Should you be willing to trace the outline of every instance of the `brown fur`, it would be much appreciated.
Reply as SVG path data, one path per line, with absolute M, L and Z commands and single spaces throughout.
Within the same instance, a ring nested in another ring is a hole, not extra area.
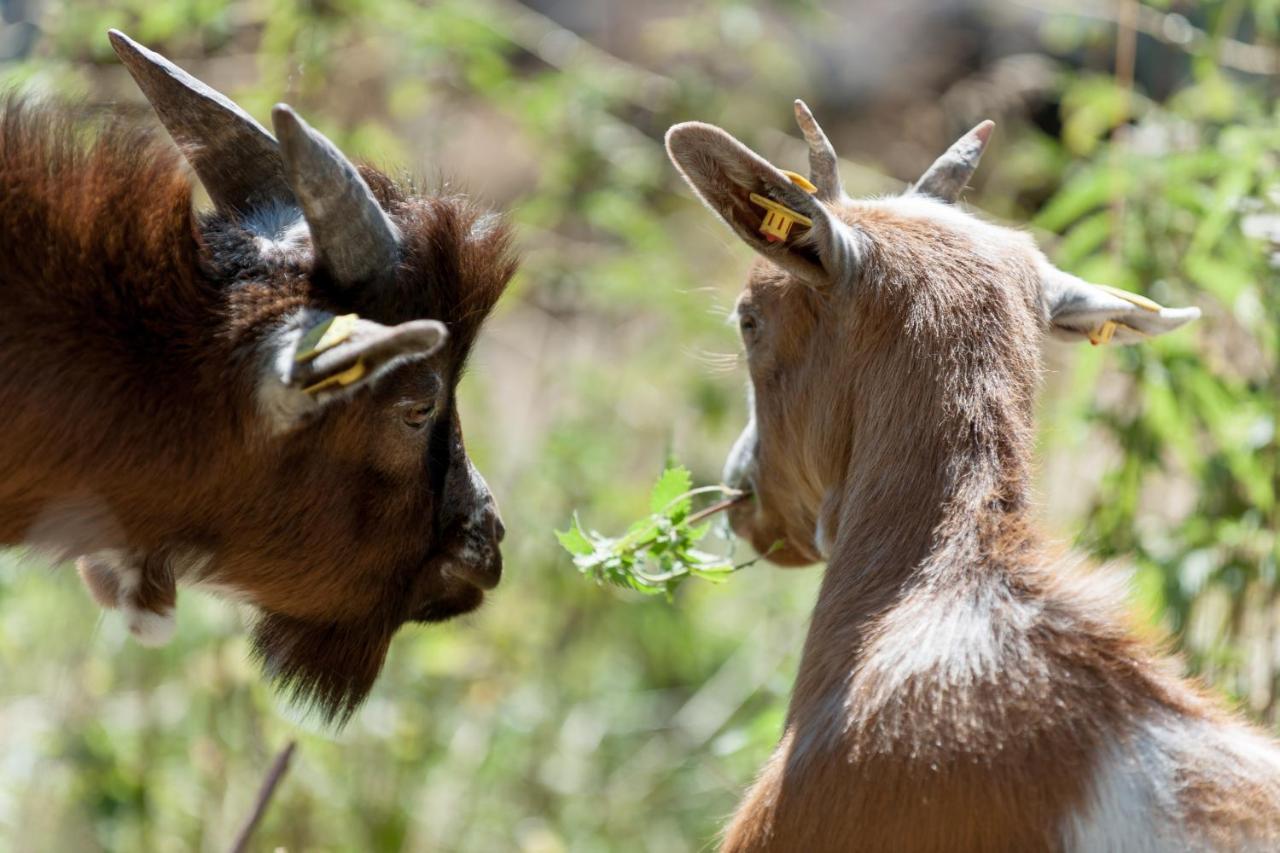
M 1109 794 L 1095 786 L 1114 757 L 1127 768 L 1148 748 L 1146 724 L 1162 720 L 1189 749 L 1197 734 L 1247 732 L 1173 672 L 1176 667 L 1141 641 L 1114 608 L 1122 596 L 1106 581 L 1046 552 L 1034 527 L 1030 497 L 1033 403 L 1046 316 L 1039 282 L 1044 260 L 1024 235 L 982 223 L 933 201 L 835 203 L 831 213 L 859 233 L 863 255 L 856 274 L 822 288 L 765 259 L 756 260 L 739 303 L 754 394 L 755 445 L 747 471 L 756 501 L 733 515 L 734 528 L 763 552 L 782 539 L 769 558 L 789 566 L 818 558 L 818 526 L 829 533 L 828 559 L 782 738 L 726 831 L 724 851 L 1023 851 L 1064 849 L 1080 842 L 1071 827 Z M 1280 841 L 1280 761 L 1232 768 L 1233 756 L 1174 755 L 1176 812 L 1160 817 L 1181 833 L 1151 841 L 1162 849 L 1201 849 Z M 689 152 L 672 141 L 673 157 L 713 207 L 751 240 L 760 214 L 732 198 L 743 190 Z M 1245 733 L 1264 752 L 1276 754 L 1256 733 Z M 789 252 L 808 252 L 803 237 Z
M 165 554 L 186 548 L 213 556 L 199 581 L 232 589 L 263 609 L 255 645 L 275 679 L 329 716 L 348 715 L 374 682 L 392 632 L 407 619 L 435 621 L 479 606 L 482 590 L 440 574 L 461 522 L 489 495 L 465 455 L 453 394 L 477 332 L 514 271 L 506 228 L 460 198 L 426 196 L 367 167 L 361 172 L 404 236 L 402 260 L 392 283 L 375 291 L 342 292 L 311 267 L 309 251 L 275 262 L 260 256 L 251 237 L 232 219 L 193 213 L 190 180 L 177 152 L 156 134 L 109 117 L 91 121 L 73 117 L 66 109 L 8 100 L 0 118 L 0 385 L 0 543 L 36 542 L 71 556 L 113 547 L 146 556 L 152 601 L 173 604 L 164 588 Z M 390 324 L 417 318 L 438 318 L 449 327 L 448 345 L 428 362 L 409 363 L 286 436 L 264 430 L 254 396 L 261 342 L 286 313 L 304 305 Z M 401 400 L 441 400 L 433 428 L 406 439 L 400 422 L 387 415 Z

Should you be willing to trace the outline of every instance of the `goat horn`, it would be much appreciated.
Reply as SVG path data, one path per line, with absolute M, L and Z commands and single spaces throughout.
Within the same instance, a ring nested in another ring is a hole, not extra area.
M 302 209 L 310 231 L 317 261 L 340 284 L 349 286 L 383 276 L 393 268 L 398 258 L 399 234 L 352 163 L 324 136 L 312 128 L 287 105 L 277 103 L 272 112 L 273 125 L 281 147 L 287 179 Z
M 196 79 L 160 55 L 113 29 L 107 33 L 113 48 L 196 173 L 219 212 L 234 214 L 270 202 L 293 203 L 276 140 L 256 121 L 225 96 Z
M 843 189 L 839 174 L 837 156 L 832 145 L 803 100 L 797 99 L 794 104 L 794 109 L 796 120 L 809 146 L 810 181 L 817 187 L 816 197 L 826 200 L 834 200 L 843 197 Z
M 976 169 L 994 127 L 994 122 L 986 119 L 962 137 L 935 161 L 909 192 L 915 194 L 926 194 L 947 202 L 953 202 L 957 200 L 961 192 Z

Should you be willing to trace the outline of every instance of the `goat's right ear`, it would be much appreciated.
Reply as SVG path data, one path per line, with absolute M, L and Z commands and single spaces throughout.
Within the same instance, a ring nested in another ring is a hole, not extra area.
M 351 314 L 339 316 L 303 309 L 266 339 L 257 387 L 258 405 L 275 433 L 288 432 L 328 402 L 349 396 L 357 389 L 371 384 L 392 368 L 408 358 L 424 358 L 434 354 L 445 344 L 448 335 L 444 324 L 434 320 L 414 320 L 389 327 Z
M 1134 343 L 1149 337 L 1169 332 L 1200 316 L 1199 308 L 1166 308 L 1143 296 L 1109 286 L 1093 284 L 1046 264 L 1042 274 L 1042 293 L 1054 337 L 1070 341 L 1088 340 L 1095 345 L 1113 343 Z
M 815 195 L 720 128 L 696 121 L 674 125 L 665 136 L 669 157 L 698 196 L 755 251 L 814 286 L 823 286 L 852 276 L 864 251 L 864 236 L 835 216 Z M 778 213 L 795 224 L 782 223 L 781 229 L 770 227 L 769 219 Z

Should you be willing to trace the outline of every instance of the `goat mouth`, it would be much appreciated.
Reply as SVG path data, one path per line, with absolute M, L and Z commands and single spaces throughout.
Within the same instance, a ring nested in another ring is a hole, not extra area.
M 448 559 L 441 568 L 441 573 L 446 579 L 458 581 L 472 586 L 484 591 L 493 590 L 501 580 L 501 558 L 487 561 Z
M 450 589 L 443 595 L 424 604 L 411 617 L 412 621 L 430 624 L 443 622 L 476 610 L 483 604 L 485 593 L 477 587 L 469 584 L 459 583 L 450 585 Z
M 432 562 L 447 586 L 467 585 L 483 591 L 493 590 L 499 583 L 502 575 L 502 557 L 498 540 L 478 535 L 473 531 L 464 531 L 460 536 L 444 548 Z

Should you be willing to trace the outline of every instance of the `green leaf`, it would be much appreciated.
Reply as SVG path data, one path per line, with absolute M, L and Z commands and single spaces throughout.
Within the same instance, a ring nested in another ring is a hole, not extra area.
M 713 524 L 703 521 L 691 525 L 688 518 L 696 497 L 710 495 L 738 494 L 719 485 L 692 489 L 692 474 L 682 466 L 672 466 L 660 477 L 651 494 L 651 513 L 632 523 L 625 534 L 614 539 L 593 531 L 584 533 L 576 514 L 567 530 L 556 532 L 562 546 L 573 555 L 573 562 L 580 572 L 596 581 L 636 591 L 646 595 L 664 595 L 670 602 L 681 583 L 694 576 L 718 583 L 745 565 L 735 565 L 730 558 L 696 549 L 695 545 L 711 532 Z
M 564 531 L 554 531 L 562 547 L 572 555 L 578 557 L 589 556 L 593 554 L 595 549 L 591 542 L 581 528 L 576 513 L 571 520 L 569 528 Z
M 1086 166 L 1080 170 L 1054 198 L 1048 202 L 1032 222 L 1039 227 L 1054 231 L 1061 231 L 1085 215 L 1110 202 L 1113 193 L 1124 189 L 1115 186 L 1115 175 L 1109 169 L 1093 166 Z
M 681 501 L 677 500 L 683 495 L 692 490 L 692 475 L 685 466 L 676 466 L 666 469 L 656 483 L 650 497 L 650 508 L 653 513 L 658 514 L 674 515 L 681 510 L 687 510 L 690 504 L 689 500 Z

